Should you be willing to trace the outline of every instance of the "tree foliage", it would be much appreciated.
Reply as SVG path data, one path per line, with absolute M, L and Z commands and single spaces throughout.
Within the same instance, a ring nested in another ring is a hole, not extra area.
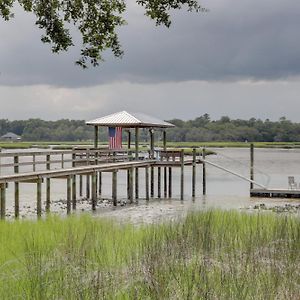
M 169 120 L 177 127 L 168 129 L 168 140 L 176 142 L 190 142 L 231 141 L 242 142 L 246 141 L 253 142 L 300 142 L 300 123 L 294 123 L 284 118 L 280 118 L 278 122 L 267 120 L 263 121 L 259 119 L 252 118 L 248 120 L 236 119 L 231 119 L 228 117 L 222 117 L 218 120 L 211 120 L 208 113 L 193 120 L 184 121 L 179 119 Z M 83 120 L 72 120 L 64 119 L 56 121 L 45 121 L 40 119 L 36 119 L 9 121 L 4 119 L 0 119 L 0 136 L 8 132 L 13 132 L 21 136 L 23 140 L 34 141 L 84 141 L 93 139 L 94 133 L 92 126 L 87 126 Z M 107 128 L 101 128 L 99 135 L 100 141 L 107 141 L 108 137 Z M 149 141 L 149 131 L 146 129 L 140 131 L 141 141 Z M 161 139 L 161 134 L 155 130 L 156 140 Z M 124 131 L 124 140 L 126 135 Z
M 30 12 L 34 14 L 36 18 L 36 25 L 45 32 L 41 39 L 45 43 L 50 43 L 52 46 L 52 51 L 56 53 L 67 50 L 74 45 L 74 37 L 71 33 L 72 24 L 80 32 L 82 40 L 81 51 L 80 57 L 76 63 L 84 68 L 90 64 L 96 67 L 103 59 L 103 52 L 109 48 L 116 57 L 121 57 L 123 53 L 118 36 L 117 29 L 126 23 L 123 15 L 126 10 L 126 0 L 0 0 L 0 14 L 7 22 L 14 16 L 13 12 L 15 3 L 18 3 L 26 12 Z M 180 9 L 185 6 L 190 11 L 199 11 L 204 9 L 199 5 L 198 0 L 136 0 L 137 4 L 144 7 L 145 11 L 145 15 L 156 21 L 156 25 L 164 25 L 169 27 L 171 23 L 170 11 L 174 9 Z

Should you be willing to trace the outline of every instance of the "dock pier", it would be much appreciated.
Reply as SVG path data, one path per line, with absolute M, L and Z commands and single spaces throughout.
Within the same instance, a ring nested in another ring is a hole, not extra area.
M 7 189 L 10 183 L 14 185 L 14 215 L 17 220 L 20 214 L 20 204 L 22 200 L 19 183 L 35 184 L 36 188 L 36 210 L 38 219 L 43 215 L 42 199 L 45 199 L 45 213 L 51 212 L 51 179 L 61 179 L 66 181 L 67 207 L 67 215 L 76 210 L 77 200 L 83 197 L 83 176 L 86 176 L 86 188 L 85 195 L 87 199 L 91 201 L 91 209 L 96 210 L 98 200 L 101 198 L 102 182 L 102 176 L 106 173 L 112 173 L 112 194 L 111 201 L 115 207 L 118 202 L 118 172 L 125 170 L 127 175 L 127 198 L 129 203 L 138 202 L 139 198 L 139 180 L 140 168 L 145 170 L 145 199 L 154 198 L 154 186 L 158 187 L 156 191 L 157 198 L 161 198 L 161 170 L 169 170 L 169 176 L 164 177 L 164 195 L 172 196 L 172 168 L 180 168 L 180 199 L 183 200 L 185 187 L 184 174 L 185 167 L 190 166 L 193 170 L 193 177 L 191 189 L 193 196 L 195 196 L 196 182 L 196 165 L 201 163 L 202 150 L 193 149 L 193 155 L 184 155 L 184 150 L 161 150 L 156 153 L 157 157 L 154 157 L 148 153 L 148 158 L 143 157 L 145 153 L 139 152 L 137 157 L 133 160 L 131 150 L 104 150 L 92 148 L 86 149 L 81 148 L 70 150 L 35 151 L 17 152 L 0 152 L 0 218 L 5 219 L 6 215 Z M 45 192 L 42 188 L 45 184 Z M 153 177 L 155 172 L 157 176 Z

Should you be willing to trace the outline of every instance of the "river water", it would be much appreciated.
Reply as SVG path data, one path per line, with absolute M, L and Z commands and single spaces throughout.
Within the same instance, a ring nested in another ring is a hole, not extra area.
M 173 219 L 190 211 L 210 208 L 235 209 L 242 209 L 251 207 L 258 203 L 265 203 L 269 205 L 275 205 L 287 203 L 299 203 L 299 200 L 287 199 L 277 199 L 249 198 L 249 182 L 207 164 L 207 194 L 202 196 L 202 165 L 197 165 L 196 199 L 191 199 L 191 167 L 185 167 L 185 201 L 178 200 L 180 191 L 180 168 L 173 169 L 173 199 L 151 199 L 148 203 L 141 198 L 145 198 L 144 170 L 140 168 L 140 199 L 139 204 L 130 205 L 128 204 L 122 207 L 114 208 L 105 201 L 99 204 L 96 213 L 98 215 L 129 220 L 134 223 L 146 222 L 147 223 L 162 219 Z M 288 188 L 287 176 L 294 176 L 296 181 L 300 184 L 300 149 L 255 149 L 255 180 L 264 185 L 274 188 Z M 215 148 L 216 155 L 207 156 L 207 160 L 219 165 L 248 178 L 250 171 L 250 150 L 246 148 Z M 20 213 L 23 218 L 35 214 L 36 200 L 36 188 L 34 184 L 20 183 Z M 53 179 L 51 185 L 52 211 L 65 214 L 66 180 Z M 119 171 L 118 176 L 118 198 L 123 202 L 126 198 L 126 171 Z M 103 189 L 102 198 L 111 199 L 111 173 L 103 173 Z M 7 215 L 13 215 L 13 202 L 14 188 L 11 182 L 7 191 Z M 78 201 L 78 211 L 90 211 L 90 204 L 85 201 Z M 13 171 L 1 170 L 1 174 L 11 173 Z M 30 171 L 26 166 L 20 171 Z M 155 198 L 157 195 L 157 188 L 155 184 Z M 2 157 L 1 162 L 9 162 Z M 43 164 L 36 169 L 44 169 Z M 54 168 L 60 168 L 58 163 Z M 44 192 L 46 186 L 43 184 Z

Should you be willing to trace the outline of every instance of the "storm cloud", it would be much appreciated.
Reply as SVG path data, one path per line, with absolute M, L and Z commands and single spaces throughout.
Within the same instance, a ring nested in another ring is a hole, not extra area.
M 52 54 L 49 45 L 45 45 L 40 42 L 42 32 L 34 26 L 34 17 L 17 8 L 15 19 L 9 22 L 0 21 L 0 118 L 17 119 L 39 118 L 56 120 L 61 118 L 80 119 L 92 119 L 120 110 L 138 111 L 151 114 L 164 119 L 180 118 L 185 119 L 194 118 L 208 112 L 213 119 L 226 115 L 232 118 L 259 118 L 276 120 L 283 115 L 294 121 L 300 121 L 300 116 L 298 112 L 300 88 L 300 0 L 245 0 L 241 1 L 229 0 L 203 0 L 202 4 L 210 11 L 206 13 L 190 13 L 183 11 L 172 12 L 173 23 L 170 29 L 155 26 L 154 22 L 145 17 L 143 9 L 130 0 L 126 16 L 129 25 L 120 28 L 120 37 L 125 53 L 123 59 L 116 59 L 109 52 L 105 54 L 106 60 L 100 67 L 83 70 L 73 64 L 78 57 L 79 49 L 75 47 L 66 53 Z
M 201 2 L 210 12 L 197 14 L 180 11 L 173 12 L 173 23 L 171 28 L 158 27 L 143 15 L 143 8 L 128 4 L 127 20 L 128 25 L 120 29 L 120 37 L 125 53 L 124 57 L 120 60 L 107 53 L 105 62 L 100 67 L 83 70 L 73 64 L 80 52 L 76 47 L 67 53 L 57 55 L 51 53 L 49 46 L 40 42 L 41 31 L 34 26 L 34 18 L 18 9 L 14 20 L 7 22 L 1 21 L 0 32 L 1 41 L 0 48 L 0 85 L 46 85 L 64 87 L 84 87 L 120 81 L 127 81 L 133 83 L 145 83 L 195 81 L 283 80 L 293 77 L 298 77 L 300 73 L 300 2 L 295 0 L 266 0 L 260 1 L 246 0 L 242 1 L 226 0 L 207 0 Z

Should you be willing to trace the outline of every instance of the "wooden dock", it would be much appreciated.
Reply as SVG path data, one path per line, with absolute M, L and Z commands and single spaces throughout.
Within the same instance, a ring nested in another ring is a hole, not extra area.
M 250 192 L 251 197 L 256 197 L 275 198 L 300 198 L 300 189 L 251 189 Z
M 62 179 L 66 181 L 67 201 L 67 214 L 71 213 L 71 211 L 76 209 L 76 203 L 83 195 L 83 182 L 82 177 L 86 175 L 86 198 L 91 200 L 92 206 L 92 210 L 96 210 L 97 202 L 101 197 L 102 185 L 102 175 L 106 172 L 112 173 L 112 202 L 116 207 L 118 198 L 117 189 L 117 173 L 122 170 L 127 170 L 127 196 L 130 204 L 139 200 L 139 169 L 145 169 L 145 195 L 146 201 L 154 197 L 154 186 L 157 186 L 157 197 L 161 198 L 163 193 L 164 197 L 172 197 L 172 172 L 173 168 L 180 168 L 181 172 L 180 179 L 180 199 L 183 200 L 184 196 L 184 169 L 189 166 L 192 167 L 192 196 L 195 197 L 196 174 L 196 165 L 202 163 L 200 156 L 203 153 L 198 152 L 194 148 L 192 156 L 185 156 L 183 151 L 165 150 L 159 151 L 158 156 L 154 157 L 150 154 L 141 153 L 133 158 L 132 151 L 128 150 L 117 151 L 96 149 L 74 149 L 70 150 L 27 152 L 8 152 L 0 153 L 0 215 L 3 220 L 6 215 L 6 191 L 10 183 L 14 183 L 14 202 L 15 218 L 19 217 L 21 200 L 19 187 L 19 183 L 36 184 L 36 204 L 37 216 L 41 218 L 42 212 L 42 183 L 46 185 L 45 193 L 46 203 L 45 211 L 50 213 L 51 207 L 51 179 Z M 156 169 L 157 175 L 157 182 L 154 182 L 154 173 Z M 79 183 L 79 195 L 77 195 L 77 186 Z M 203 175 L 205 178 L 205 171 Z

